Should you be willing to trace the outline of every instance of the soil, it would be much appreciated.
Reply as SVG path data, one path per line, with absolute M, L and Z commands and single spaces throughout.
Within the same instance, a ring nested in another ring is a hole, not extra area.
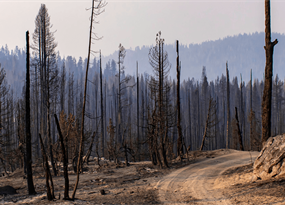
M 124 164 L 117 165 L 112 162 L 106 161 L 100 167 L 93 161 L 86 165 L 83 174 L 80 175 L 80 180 L 74 201 L 63 201 L 64 183 L 63 173 L 53 178 L 56 199 L 52 201 L 48 201 L 46 197 L 46 190 L 44 172 L 41 165 L 34 166 L 34 182 L 37 193 L 34 197 L 27 194 L 27 183 L 23 170 L 19 169 L 8 176 L 4 176 L 0 177 L 0 188 L 6 186 L 11 186 L 16 189 L 17 193 L 12 195 L 8 194 L 0 195 L 0 204 L 159 204 L 164 203 L 173 204 L 177 203 L 188 204 L 285 204 L 285 176 L 280 176 L 266 181 L 261 180 L 253 181 L 253 175 L 252 164 L 257 156 L 258 152 L 245 152 L 221 149 L 212 151 L 197 151 L 189 153 L 189 159 L 184 159 L 182 163 L 178 159 L 171 162 L 169 169 L 162 169 L 152 165 L 149 161 L 139 162 L 131 162 L 127 168 Z M 69 195 L 71 196 L 76 176 L 70 167 L 69 175 L 70 187 Z

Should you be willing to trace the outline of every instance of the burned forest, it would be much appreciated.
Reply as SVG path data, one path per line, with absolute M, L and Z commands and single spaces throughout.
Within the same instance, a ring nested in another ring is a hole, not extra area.
M 271 42 L 270 11 L 270 0 L 265 1 L 265 46 L 257 49 L 265 50 L 265 67 L 259 67 L 264 74 L 263 79 L 253 78 L 255 70 L 243 63 L 246 73 L 241 70 L 239 76 L 233 76 L 237 69 L 231 58 L 219 63 L 222 72 L 208 75 L 208 67 L 204 66 L 196 67 L 200 74 L 200 79 L 183 75 L 191 71 L 190 64 L 183 61 L 187 47 L 178 40 L 170 43 L 163 31 L 154 32 L 152 46 L 145 47 L 138 52 L 125 48 L 123 43 L 119 43 L 116 51 L 111 58 L 103 60 L 104 48 L 97 47 L 97 42 L 103 39 L 97 32 L 100 17 L 108 14 L 108 2 L 101 0 L 91 0 L 92 6 L 86 12 L 90 13 L 89 22 L 88 39 L 77 39 L 87 41 L 86 58 L 61 55 L 52 22 L 57 20 L 49 15 L 47 5 L 41 4 L 35 19 L 34 30 L 22 34 L 26 41 L 26 49 L 9 50 L 8 46 L 0 48 L 0 203 L 35 204 L 59 203 L 63 200 L 71 204 L 106 203 L 145 204 L 170 202 L 193 203 L 201 200 L 201 204 L 206 204 L 203 198 L 211 197 L 217 204 L 221 197 L 217 191 L 206 197 L 196 193 L 194 189 L 172 185 L 178 182 L 173 173 L 177 173 L 185 183 L 189 178 L 180 174 L 186 172 L 192 177 L 210 176 L 211 171 L 218 176 L 216 181 L 204 180 L 204 184 L 211 183 L 223 188 L 226 203 L 234 204 L 238 198 L 234 190 L 242 191 L 242 183 L 246 184 L 244 189 L 258 189 L 259 180 L 264 180 L 261 174 L 249 182 L 242 177 L 257 173 L 256 169 L 266 167 L 262 153 L 270 153 L 270 143 L 278 143 L 273 136 L 281 136 L 285 131 L 285 82 L 273 70 L 273 48 L 279 46 L 277 40 Z M 132 58 L 143 52 L 151 71 L 145 72 L 145 64 L 136 59 L 134 65 L 129 65 L 128 54 Z M 236 162 L 220 171 L 218 165 L 212 158 L 226 163 L 235 158 Z M 267 183 L 283 184 L 279 179 Z M 184 194 L 191 189 L 195 196 Z M 234 186 L 227 185 L 226 180 L 233 181 Z M 256 198 L 255 203 L 259 203 L 263 199 Z M 274 177 L 284 172 L 280 170 Z M 282 152 L 278 159 L 283 160 Z M 171 190 L 173 195 L 165 193 Z M 258 185 L 250 183 L 255 180 Z M 232 169 L 233 165 L 240 166 Z

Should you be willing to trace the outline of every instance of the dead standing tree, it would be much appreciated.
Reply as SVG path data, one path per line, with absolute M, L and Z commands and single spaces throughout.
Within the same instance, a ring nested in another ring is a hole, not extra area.
M 30 62 L 29 43 L 29 31 L 27 31 L 26 34 L 26 50 L 27 48 L 26 57 L 26 157 L 27 175 L 27 179 L 28 189 L 29 195 L 33 195 L 36 194 L 35 188 L 34 187 L 32 171 L 32 155 L 31 138 L 31 134 L 30 115 Z
M 109 124 L 107 128 L 107 131 L 110 137 L 109 139 L 109 143 L 108 141 L 107 144 L 109 155 L 109 160 L 113 159 L 115 163 L 118 163 L 118 149 L 117 142 L 115 138 L 115 126 L 113 125 L 112 118 L 109 119 Z
M 130 150 L 127 144 L 128 143 L 126 139 L 125 131 L 127 126 L 122 124 L 123 120 L 123 109 L 124 109 L 129 106 L 127 99 L 123 96 L 125 96 L 126 89 L 130 87 L 132 88 L 135 84 L 133 85 L 127 85 L 130 80 L 131 80 L 131 76 L 127 76 L 123 78 L 121 77 L 124 73 L 124 68 L 123 64 L 126 53 L 125 48 L 120 44 L 119 43 L 118 62 L 119 71 L 116 77 L 118 77 L 118 94 L 117 92 L 118 100 L 118 110 L 117 123 L 118 128 L 117 133 L 118 133 L 117 140 L 120 145 L 121 145 L 120 149 L 125 153 L 126 159 L 125 163 L 128 165 L 127 158 L 127 154 L 128 150 Z
M 51 173 L 50 172 L 48 161 L 48 157 L 47 157 L 43 142 L 40 132 L 39 134 L 40 142 L 42 155 L 43 157 L 43 165 L 44 165 L 46 181 L 47 195 L 48 200 L 52 200 L 55 199 L 54 192 L 54 187 Z M 50 180 L 51 186 L 49 183 Z
M 230 90 L 229 81 L 229 77 L 228 62 L 226 62 L 226 68 L 227 84 L 227 128 L 226 143 L 226 149 L 228 149 L 229 140 L 230 126 Z
M 89 147 L 84 157 L 83 158 L 83 163 L 85 163 L 86 162 L 88 166 L 90 155 L 91 157 L 91 153 L 93 148 L 94 140 L 96 141 L 98 141 L 97 138 L 98 128 L 100 124 L 102 126 L 103 123 L 101 121 L 101 119 L 97 125 L 96 130 L 93 132 L 89 146 Z M 98 142 L 96 142 L 96 151 L 98 159 L 98 166 L 99 164 L 99 157 Z M 95 139 L 96 137 L 96 140 Z
M 120 144 L 122 140 L 121 135 L 121 130 L 122 112 L 122 104 L 121 100 L 122 96 L 121 87 L 122 86 L 121 79 L 121 73 L 124 68 L 122 65 L 126 54 L 125 48 L 120 44 L 119 44 L 118 61 L 118 65 L 119 69 L 118 69 L 119 71 L 117 75 L 118 77 L 118 94 L 117 92 L 118 98 L 118 114 L 117 119 L 118 127 L 117 134 L 118 132 L 117 140 Z
M 276 38 L 274 42 L 271 42 L 271 35 L 270 14 L 270 0 L 265 0 L 265 45 L 264 47 L 266 55 L 265 77 L 263 96 L 262 103 L 262 146 L 264 145 L 267 140 L 271 135 L 271 110 L 272 90 L 272 86 L 273 64 L 273 52 L 274 46 L 279 42 Z
M 91 49 L 92 39 L 97 40 L 101 39 L 99 38 L 98 38 L 96 34 L 93 33 L 93 22 L 96 23 L 100 23 L 95 21 L 96 17 L 100 15 L 105 10 L 101 10 L 106 6 L 107 3 L 105 1 L 101 0 L 92 0 L 91 14 L 90 25 L 89 40 L 88 55 L 86 69 L 85 82 L 84 89 L 83 106 L 82 111 L 82 115 L 80 139 L 79 154 L 77 164 L 77 176 L 76 181 L 72 195 L 72 199 L 74 199 L 79 181 L 80 166 L 81 162 L 82 152 L 83 145 L 84 131 L 84 122 L 85 112 L 86 96 L 87 90 L 88 72 L 90 59 Z M 95 38 L 91 36 L 95 34 Z M 97 3 L 96 4 L 96 5 L 93 4 Z
M 137 149 L 138 161 L 140 161 L 140 153 L 141 155 L 140 147 L 141 143 L 140 145 L 140 140 L 139 125 L 139 81 L 138 66 L 138 62 L 136 62 L 137 70 Z
M 125 90 L 127 87 L 126 85 L 130 79 L 130 77 L 128 76 L 122 79 L 122 75 L 124 74 L 124 68 L 123 64 L 126 53 L 126 51 L 124 47 L 120 44 L 119 43 L 118 62 L 118 71 L 119 71 L 116 77 L 118 77 L 118 94 L 117 92 L 118 100 L 118 114 L 117 118 L 118 128 L 117 133 L 118 131 L 118 137 L 117 141 L 120 143 L 122 143 L 122 118 L 123 108 L 125 105 L 123 107 L 123 103 L 122 100 L 125 103 L 126 99 L 123 99 L 124 93 L 125 95 Z
M 58 43 L 55 43 L 54 32 L 51 31 L 52 26 L 50 22 L 50 17 L 47 9 L 44 3 L 40 8 L 37 16 L 35 22 L 35 30 L 33 36 L 33 41 L 34 43 L 32 47 L 36 56 L 34 64 L 39 70 L 39 83 L 41 91 L 40 95 L 41 107 L 41 129 L 41 135 L 45 138 L 47 135 L 48 141 L 49 153 L 54 174 L 57 175 L 53 156 L 52 145 L 53 145 L 51 137 L 51 107 L 54 97 L 53 95 L 57 95 L 58 83 L 58 75 L 59 73 L 57 68 L 56 55 L 55 49 Z
M 63 157 L 64 173 L 65 185 L 64 194 L 64 198 L 65 200 L 69 200 L 69 186 L 68 169 L 68 164 L 67 147 L 67 143 L 65 147 L 64 142 L 64 140 L 63 135 L 61 131 L 60 125 L 56 114 L 54 114 L 54 116 L 56 123 L 57 128 L 59 135 L 61 147 Z
M 167 154 L 166 156 L 169 127 L 173 126 L 171 121 L 173 118 L 174 112 L 169 109 L 171 100 L 170 99 L 170 84 L 167 79 L 170 68 L 170 64 L 168 60 L 168 54 L 163 50 L 164 46 L 164 39 L 161 38 L 161 31 L 156 36 L 156 45 L 150 49 L 149 54 L 149 60 L 150 64 L 153 68 L 154 74 L 151 78 L 148 84 L 149 84 L 151 94 L 151 98 L 154 102 L 153 103 L 153 111 L 152 118 L 155 119 L 148 122 L 152 125 L 151 134 L 152 132 L 154 137 L 153 141 L 158 143 L 154 148 L 158 149 L 157 152 L 159 153 L 157 161 L 161 167 L 168 167 Z
M 105 145 L 104 140 L 105 136 L 104 135 L 104 120 L 103 103 L 103 85 L 102 80 L 103 82 L 102 75 L 102 66 L 101 53 L 101 49 L 100 51 L 100 99 L 101 103 L 100 101 L 101 106 L 100 104 L 101 112 L 101 148 L 103 158 L 104 156 L 104 143 Z M 98 155 L 98 159 L 99 161 L 99 157 Z
M 241 130 L 239 124 L 238 114 L 237 107 L 235 107 L 235 116 L 237 131 L 239 142 L 241 152 L 242 151 L 244 151 L 242 139 Z
M 209 132 L 211 129 L 211 128 L 215 127 L 216 123 L 216 100 L 215 102 L 211 96 L 210 97 L 208 111 L 206 122 L 205 128 L 204 132 L 200 149 L 200 151 L 202 151 L 205 145 L 206 137 L 210 138 Z
M 176 70 L 177 68 L 177 128 L 178 132 L 177 149 L 177 156 L 179 156 L 182 161 L 183 154 L 182 137 L 181 119 L 180 102 L 180 74 L 181 68 L 179 60 L 179 42 L 177 39 L 176 43 L 176 47 L 177 57 L 176 61 L 177 65 Z

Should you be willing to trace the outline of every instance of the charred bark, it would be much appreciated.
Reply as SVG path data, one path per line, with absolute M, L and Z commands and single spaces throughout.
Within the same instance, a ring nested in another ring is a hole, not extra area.
M 100 52 L 100 94 L 101 108 L 100 106 L 101 110 L 101 148 L 103 158 L 104 156 L 104 143 L 105 145 L 104 140 L 104 120 L 103 103 L 103 88 L 102 84 L 103 86 L 102 80 L 103 82 L 102 76 L 102 72 L 101 55 L 101 50 Z
M 230 124 L 230 92 L 229 81 L 229 77 L 228 62 L 226 62 L 226 67 L 227 83 L 227 128 L 226 143 L 226 149 L 228 149 L 229 140 Z
M 34 187 L 32 169 L 32 155 L 31 138 L 31 134 L 30 115 L 30 62 L 29 43 L 29 31 L 27 31 L 26 34 L 26 47 L 27 51 L 26 58 L 26 157 L 27 175 L 27 179 L 28 189 L 29 195 L 33 195 L 36 194 L 35 188 Z
M 48 200 L 50 201 L 54 199 L 55 199 L 54 192 L 54 188 L 52 178 L 49 167 L 48 160 L 44 147 L 43 141 L 41 137 L 41 134 L 39 134 L 40 142 L 41 146 L 41 150 L 43 158 L 43 162 L 44 166 L 46 179 L 47 195 Z M 50 187 L 49 181 L 51 182 L 51 186 Z
M 279 42 L 276 38 L 274 42 L 271 42 L 271 35 L 270 14 L 270 0 L 265 0 L 265 45 L 264 47 L 266 55 L 265 77 L 263 96 L 262 103 L 262 145 L 264 145 L 267 140 L 271 135 L 271 110 L 272 90 L 272 86 L 273 64 L 273 52 L 274 46 Z
M 177 156 L 179 156 L 182 161 L 183 154 L 182 137 L 181 120 L 180 102 L 180 74 L 181 68 L 179 64 L 179 42 L 177 39 L 176 44 L 176 48 L 177 56 L 176 60 L 177 66 L 176 64 L 177 74 L 177 128 L 178 132 L 177 149 Z
M 208 112 L 206 122 L 205 128 L 202 141 L 200 149 L 200 151 L 202 151 L 204 146 L 207 133 L 209 123 L 210 115 L 212 101 L 212 97 L 209 102 Z
M 241 132 L 239 124 L 238 116 L 237 107 L 235 107 L 235 115 L 237 130 L 238 138 L 239 140 L 240 150 L 244 151 L 243 145 Z
M 65 186 L 64 193 L 64 197 L 63 199 L 67 200 L 71 199 L 69 197 L 69 186 L 68 169 L 68 156 L 66 154 L 66 149 L 63 141 L 63 137 L 59 123 L 58 119 L 56 114 L 54 114 L 54 116 L 56 123 L 57 128 L 59 135 L 61 147 L 63 158 L 64 172 Z M 67 144 L 66 145 L 67 147 Z

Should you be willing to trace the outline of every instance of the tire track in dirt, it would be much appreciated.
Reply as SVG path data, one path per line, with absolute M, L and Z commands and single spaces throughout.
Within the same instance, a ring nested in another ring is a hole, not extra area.
M 214 183 L 220 174 L 231 167 L 239 166 L 251 163 L 255 160 L 259 153 L 257 152 L 240 151 L 232 150 L 228 150 L 229 153 L 213 158 L 207 158 L 195 163 L 175 171 L 168 175 L 164 177 L 157 183 L 156 187 L 159 192 L 159 200 L 164 203 L 173 204 L 189 204 L 187 203 L 196 204 L 231 204 L 230 199 L 228 199 L 222 194 L 223 190 L 217 186 L 218 182 Z

